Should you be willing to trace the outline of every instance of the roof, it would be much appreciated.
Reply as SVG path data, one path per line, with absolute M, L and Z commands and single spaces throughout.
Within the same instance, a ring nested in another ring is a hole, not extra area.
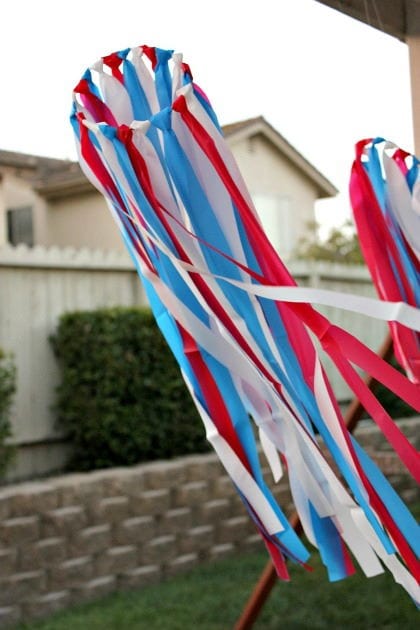
M 0 166 L 11 166 L 17 168 L 27 169 L 26 177 L 38 193 L 47 199 L 53 199 L 96 190 L 83 173 L 78 162 L 0 150 Z M 320 197 L 330 197 L 338 193 L 337 189 L 311 164 L 276 130 L 261 116 L 256 118 L 235 122 L 222 127 L 226 140 L 234 140 L 257 134 L 263 134 L 280 152 L 288 157 L 318 188 Z
M 345 0 L 316 0 L 319 2 L 367 24 L 384 32 L 405 41 L 408 36 L 413 36 L 420 35 L 420 0 L 369 0 Z
M 93 192 L 97 190 L 84 174 L 77 162 L 64 162 L 62 167 L 53 171 L 43 173 L 33 181 L 34 188 L 40 195 L 50 200 L 87 192 Z
M 24 171 L 21 176 L 30 182 L 34 189 L 43 196 L 49 199 L 95 190 L 91 183 L 87 180 L 78 163 L 74 161 L 3 150 L 0 150 L 0 166 L 12 167 Z
M 26 169 L 34 172 L 53 171 L 59 168 L 63 168 L 63 166 L 71 164 L 71 161 L 22 153 L 18 152 L 4 150 L 0 150 L 0 166 L 9 166 L 17 168 Z
M 227 140 L 241 139 L 260 134 L 264 136 L 301 171 L 313 182 L 318 189 L 320 198 L 335 196 L 338 192 L 335 186 L 287 141 L 263 116 L 261 116 L 225 125 L 222 129 Z

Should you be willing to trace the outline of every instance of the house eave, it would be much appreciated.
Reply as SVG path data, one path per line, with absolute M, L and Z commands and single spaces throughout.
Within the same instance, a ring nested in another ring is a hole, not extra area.
M 96 191 L 95 187 L 83 176 L 74 181 L 55 183 L 45 183 L 36 185 L 34 188 L 38 194 L 47 200 L 54 200 L 76 196 L 80 194 L 92 193 Z
M 407 37 L 420 35 L 420 0 L 382 0 L 377 3 L 372 2 L 368 5 L 366 0 L 347 0 L 344 2 L 341 0 L 316 0 L 320 3 L 360 21 L 387 34 L 395 37 L 403 41 L 407 41 Z

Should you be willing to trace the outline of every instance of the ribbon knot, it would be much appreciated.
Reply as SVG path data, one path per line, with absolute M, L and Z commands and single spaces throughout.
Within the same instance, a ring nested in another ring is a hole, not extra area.
M 171 130 L 172 126 L 171 115 L 171 107 L 166 107 L 156 114 L 151 118 L 151 124 L 155 127 L 164 131 Z

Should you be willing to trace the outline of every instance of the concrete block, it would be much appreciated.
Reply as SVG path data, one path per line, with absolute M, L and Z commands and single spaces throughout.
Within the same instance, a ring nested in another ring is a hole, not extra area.
M 17 550 L 14 548 L 8 548 L 6 549 L 0 549 L 0 578 L 7 577 L 17 572 Z
M 219 523 L 222 518 L 230 517 L 230 503 L 228 499 L 214 499 L 201 504 L 198 508 L 198 513 L 200 520 L 205 524 L 211 524 L 215 525 Z
M 39 538 L 40 528 L 40 522 L 38 516 L 28 516 L 24 517 L 17 517 L 8 519 L 0 523 L 0 542 L 7 546 L 19 545 L 37 540 Z
M 407 418 L 398 422 L 398 426 L 417 450 L 420 450 L 420 423 L 418 415 L 417 418 Z M 386 439 L 383 441 L 387 443 Z
M 175 536 L 171 535 L 167 535 L 156 538 L 145 544 L 139 551 L 139 563 L 148 565 L 166 563 L 173 559 L 177 555 L 176 540 Z
M 70 602 L 70 593 L 67 589 L 63 591 L 52 592 L 29 599 L 23 605 L 23 613 L 25 618 L 30 619 L 34 619 L 46 617 L 68 606 Z
M 21 602 L 32 596 L 36 593 L 42 592 L 46 586 L 46 575 L 45 571 L 35 571 L 31 572 L 24 572 L 12 574 L 5 580 L 0 580 L 0 605 L 9 606 L 11 603 L 16 604 Z
M 235 495 L 236 491 L 234 485 L 229 477 L 224 475 L 214 480 L 212 488 L 212 499 L 230 499 Z
M 375 451 L 386 449 L 387 441 L 383 437 L 380 431 L 377 430 L 376 427 L 362 427 L 360 432 L 357 428 L 355 433 L 356 437 L 360 442 L 363 447 L 368 450 Z
M 144 473 L 145 489 L 149 490 L 166 489 L 172 486 L 179 485 L 186 481 L 186 474 L 185 467 L 183 464 L 176 462 L 155 462 L 148 464 L 144 467 Z
M 45 538 L 58 536 L 61 535 L 68 536 L 81 529 L 85 526 L 87 520 L 85 511 L 83 507 L 79 505 L 71 505 L 53 510 L 44 515 L 43 520 L 43 533 Z
M 211 560 L 216 560 L 231 556 L 235 553 L 235 548 L 234 544 L 230 543 L 223 544 L 218 544 L 213 546 L 209 551 L 208 558 Z
M 257 533 L 249 536 L 240 541 L 240 549 L 246 552 L 261 551 L 265 548 L 261 535 Z
M 189 462 L 188 462 L 186 467 L 187 471 L 187 482 L 203 481 L 207 482 L 219 478 L 222 473 L 222 468 L 219 462 L 215 459 L 213 454 L 209 456 L 197 456 Z
M 78 532 L 74 538 L 70 546 L 71 551 L 86 554 L 94 554 L 105 550 L 111 545 L 111 528 L 109 524 L 102 524 L 83 529 Z
M 159 582 L 162 574 L 161 569 L 159 565 L 148 565 L 146 566 L 137 567 L 128 571 L 121 573 L 118 578 L 118 585 L 121 590 L 137 589 L 138 588 Z
M 177 507 L 182 507 L 186 506 L 190 507 L 197 506 L 208 499 L 209 489 L 208 484 L 204 481 L 197 481 L 193 482 L 189 482 L 180 486 L 175 489 L 174 505 Z
M 128 545 L 122 546 L 113 547 L 98 555 L 95 560 L 95 574 L 99 576 L 102 575 L 106 575 L 119 574 L 134 568 L 137 566 L 137 548 L 133 545 Z
M 104 487 L 104 497 L 126 496 L 130 498 L 134 496 L 137 496 L 145 489 L 143 465 L 125 468 L 119 468 L 101 471 L 103 478 L 102 482 Z
M 19 558 L 19 568 L 22 570 L 36 570 L 40 568 L 44 568 L 62 562 L 66 556 L 66 541 L 64 537 L 51 537 L 25 546 L 20 549 Z
M 59 499 L 56 489 L 51 485 L 46 482 L 30 482 L 19 484 L 16 488 L 15 493 L 11 500 L 11 514 L 16 517 L 40 514 L 57 508 Z
M 0 491 L 0 521 L 8 519 L 11 515 L 11 500 L 10 493 L 4 491 Z
M 107 497 L 94 504 L 89 510 L 91 518 L 94 523 L 115 523 L 126 519 L 129 515 L 129 498 L 126 496 L 116 496 L 114 497 Z
M 132 497 L 130 502 L 132 511 L 134 515 L 150 516 L 162 514 L 170 508 L 170 493 L 168 489 L 160 489 L 158 490 L 152 490 L 144 491 L 137 497 Z
M 180 538 L 178 542 L 178 548 L 182 554 L 198 553 L 209 549 L 212 547 L 214 540 L 214 527 L 211 525 L 206 525 L 204 526 L 200 526 L 187 530 Z
M 408 487 L 402 490 L 401 493 L 401 497 L 409 506 L 414 504 L 418 502 L 420 499 L 420 489 L 417 485 L 413 487 Z
M 100 472 L 102 471 L 89 473 L 77 473 L 68 475 L 61 477 L 57 483 L 57 492 L 59 499 L 59 505 L 66 507 L 79 504 L 82 506 L 88 506 L 104 497 L 104 488 Z
M 152 516 L 141 516 L 137 517 L 133 517 L 125 520 L 116 526 L 113 533 L 113 541 L 119 545 L 134 544 L 139 544 L 148 541 L 156 535 L 157 528 L 155 518 Z
M 85 475 L 81 473 L 77 474 L 71 474 L 59 478 L 57 482 L 57 490 L 59 506 L 64 508 L 69 507 L 73 507 L 79 503 L 80 503 L 80 499 L 79 488 L 84 479 Z
M 112 575 L 113 576 L 103 576 L 78 585 L 72 590 L 72 595 L 74 602 L 91 601 L 101 598 L 115 591 L 117 586 L 117 582 L 116 577 Z
M 169 577 L 180 573 L 189 571 L 196 566 L 199 562 L 199 556 L 195 553 L 189 553 L 177 557 L 168 563 L 165 567 L 165 576 Z
M 93 574 L 93 564 L 91 556 L 84 556 L 67 560 L 49 569 L 49 584 L 51 589 L 55 590 L 59 589 L 61 590 L 76 586 L 92 578 Z
M 159 535 L 176 534 L 183 532 L 191 527 L 192 521 L 192 510 L 188 507 L 181 508 L 177 508 L 169 510 L 160 517 L 158 527 Z
M 16 625 L 21 619 L 21 608 L 18 606 L 9 606 L 5 607 L 0 607 L 0 628 L 10 628 Z
M 391 453 L 379 452 L 373 455 L 373 459 L 381 469 L 383 473 L 387 476 L 391 475 L 395 475 L 406 476 L 406 471 L 401 461 L 397 455 L 393 452 Z
M 250 535 L 255 532 L 255 527 L 249 517 L 245 515 L 231 518 L 225 520 L 220 523 L 217 532 L 217 543 L 228 543 L 239 542 Z
M 247 514 L 246 509 L 241 498 L 237 492 L 235 491 L 230 500 L 230 515 L 233 517 L 242 516 Z

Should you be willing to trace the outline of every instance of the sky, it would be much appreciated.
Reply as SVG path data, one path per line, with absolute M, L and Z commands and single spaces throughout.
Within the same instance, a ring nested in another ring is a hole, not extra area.
M 317 202 L 316 215 L 324 228 L 341 224 L 350 214 L 347 189 L 354 144 L 364 137 L 383 136 L 409 151 L 413 151 L 408 51 L 404 43 L 311 0 L 213 0 L 206 2 L 195 0 L 127 0 L 120 2 L 105 0 L 74 0 L 67 2 L 56 0 L 13 0 L 3 10 L 0 38 L 0 58 L 3 93 L 0 120 L 0 148 L 53 157 L 76 159 L 73 138 L 68 120 L 72 89 L 86 68 L 103 55 L 125 48 L 143 44 L 173 49 L 183 53 L 193 72 L 195 80 L 207 93 L 222 124 L 262 115 L 341 191 L 335 199 Z

